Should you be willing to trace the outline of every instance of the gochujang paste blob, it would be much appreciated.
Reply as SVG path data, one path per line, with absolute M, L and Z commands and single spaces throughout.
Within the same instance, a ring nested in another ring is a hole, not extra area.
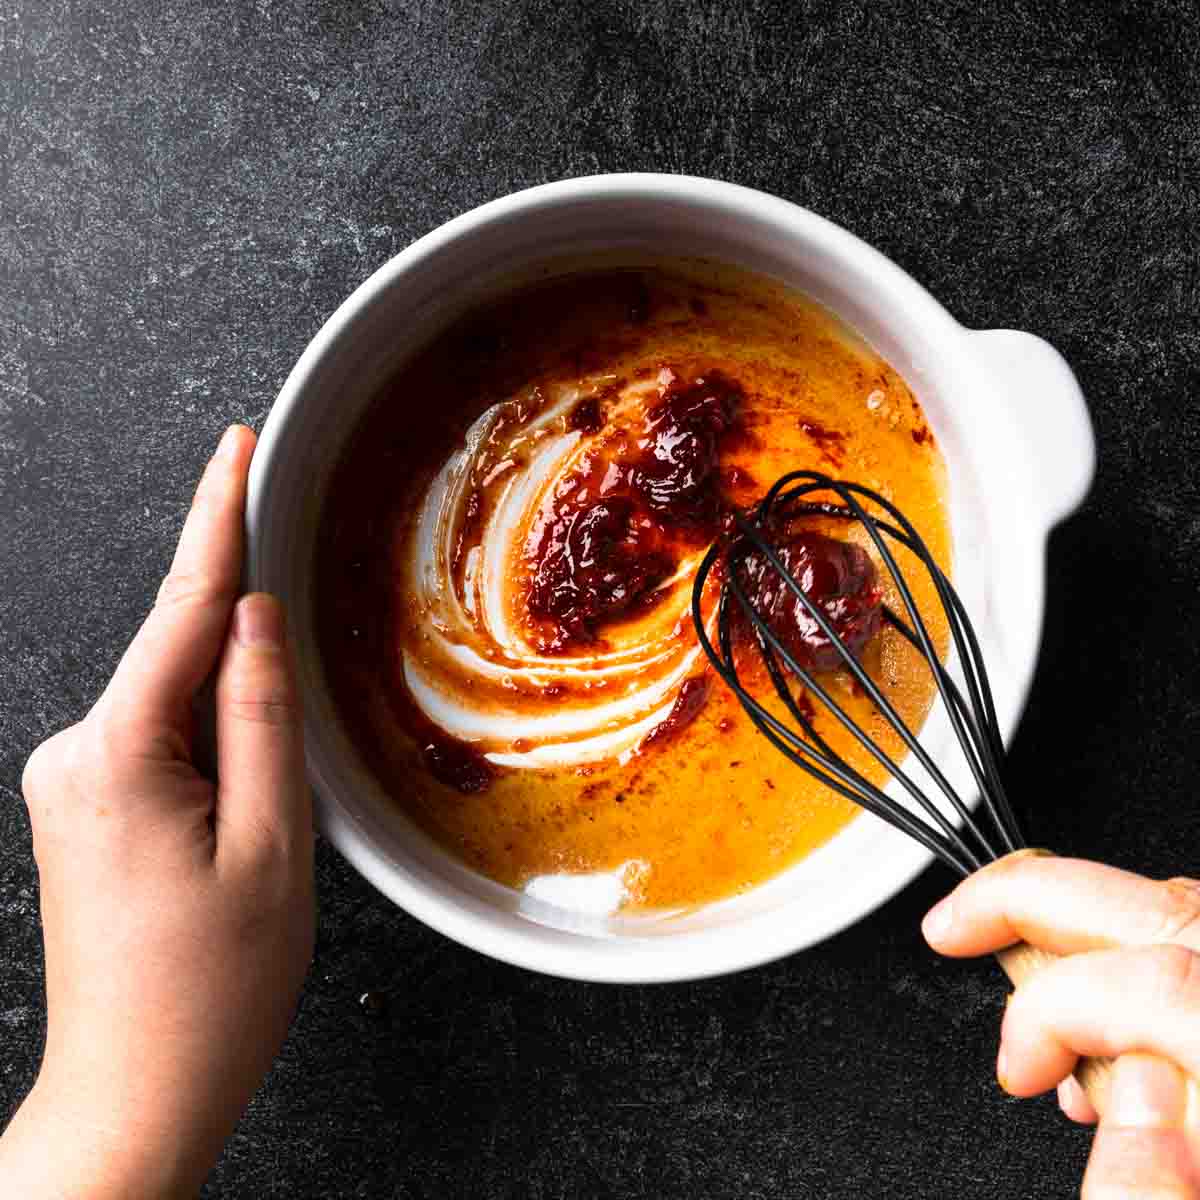
M 637 442 L 640 453 L 631 473 L 634 489 L 653 510 L 680 520 L 710 518 L 714 512 L 716 496 L 713 486 L 719 459 L 719 436 L 731 428 L 737 415 L 741 394 L 737 386 L 716 371 L 683 386 L 670 370 L 665 368 L 660 377 L 665 385 L 660 402 L 650 411 L 644 436 Z
M 720 439 L 736 422 L 742 392 L 736 383 L 713 371 L 684 385 L 670 367 L 661 368 L 658 378 L 658 392 L 632 437 L 615 454 L 599 448 L 580 461 L 572 476 L 559 483 L 549 515 L 535 530 L 525 550 L 530 576 L 526 608 L 536 624 L 530 635 L 543 653 L 560 653 L 572 645 L 597 642 L 603 625 L 629 617 L 638 606 L 653 603 L 658 585 L 674 574 L 681 558 L 714 537 L 719 527 Z M 585 428 L 592 418 L 587 410 L 583 414 Z
M 811 530 L 780 537 L 774 548 L 785 568 L 820 611 L 855 659 L 878 630 L 882 619 L 882 598 L 874 565 L 864 548 Z M 739 567 L 741 580 L 752 605 L 802 668 L 815 672 L 833 671 L 845 665 L 840 653 L 773 565 L 758 551 L 748 554 Z
M 595 641 L 597 626 L 620 617 L 675 569 L 671 557 L 655 546 L 654 529 L 638 519 L 632 499 L 613 495 L 583 508 L 564 506 L 545 526 L 533 556 L 536 564 L 527 600 L 531 615 L 551 621 L 557 628 L 542 647 L 550 653 L 573 643 Z

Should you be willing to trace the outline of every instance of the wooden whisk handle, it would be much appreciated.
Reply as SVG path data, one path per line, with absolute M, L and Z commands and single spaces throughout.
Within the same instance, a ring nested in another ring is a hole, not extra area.
M 997 953 L 996 958 L 1016 989 L 1042 969 L 1058 960 L 1059 956 L 1026 943 L 1019 943 Z M 1115 1060 L 1107 1057 L 1080 1058 L 1073 1074 L 1098 1114 L 1103 1116 L 1108 1106 L 1110 1085 Z M 1185 1124 L 1194 1128 L 1200 1123 L 1200 1086 L 1195 1078 L 1187 1076 L 1188 1095 Z

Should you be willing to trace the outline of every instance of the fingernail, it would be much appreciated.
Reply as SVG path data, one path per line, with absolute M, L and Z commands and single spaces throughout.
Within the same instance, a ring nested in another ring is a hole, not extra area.
M 1106 1120 L 1118 1126 L 1147 1129 L 1180 1127 L 1183 1123 L 1186 1100 L 1186 1088 L 1182 1074 L 1173 1064 L 1161 1059 L 1145 1055 L 1126 1055 L 1118 1059 L 1113 1069 Z
M 236 640 L 243 645 L 263 645 L 277 647 L 283 646 L 285 629 L 282 608 L 271 596 L 260 593 L 243 597 L 235 608 L 233 630 Z
M 948 897 L 938 903 L 925 917 L 922 923 L 922 931 L 927 941 L 934 943 L 944 942 L 947 938 L 953 924 L 954 916 L 952 900 Z
M 996 1074 L 998 1082 L 1002 1089 L 1008 1092 L 1008 1074 L 1007 1051 L 1002 1044 L 997 1054 Z
M 1052 858 L 1057 857 L 1054 852 L 1046 849 L 1034 847 L 1024 847 L 1004 855 L 993 864 L 988 864 L 989 866 L 1001 863 L 1006 863 L 1025 858 L 1038 857 L 1045 857 Z
M 233 456 L 240 440 L 241 426 L 233 425 L 226 429 L 219 442 L 215 456 L 219 458 L 228 458 Z

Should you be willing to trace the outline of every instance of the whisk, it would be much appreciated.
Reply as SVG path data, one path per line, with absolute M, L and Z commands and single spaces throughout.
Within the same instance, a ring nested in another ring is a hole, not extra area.
M 1025 844 L 999 774 L 1004 751 L 992 694 L 979 644 L 960 598 L 905 514 L 876 491 L 811 471 L 796 471 L 780 477 L 749 516 L 735 515 L 736 533 L 711 547 L 698 569 L 693 591 L 693 617 L 701 646 L 714 669 L 733 692 L 760 732 L 784 755 L 838 793 L 912 837 L 961 877 Z M 825 614 L 793 578 L 766 534 L 771 528 L 801 516 L 820 516 L 863 525 L 906 608 L 907 620 L 885 605 L 882 617 L 921 654 L 931 672 L 959 744 L 969 764 L 992 829 L 978 821 L 894 707 L 839 636 Z M 755 552 L 781 577 L 840 656 L 843 665 L 940 790 L 962 823 L 961 831 L 896 762 L 844 710 L 815 674 L 799 663 L 749 599 L 740 566 Z M 823 739 L 789 686 L 783 666 L 830 711 L 868 753 L 898 782 L 925 815 L 923 821 L 856 770 Z M 944 609 L 965 682 L 965 696 L 942 663 L 888 540 L 910 550 L 929 574 Z M 751 624 L 775 692 L 800 731 L 777 719 L 743 684 L 733 650 L 733 613 L 738 612 Z M 702 618 L 702 596 L 709 576 L 722 560 L 725 572 L 717 612 L 717 646 L 711 641 Z M 842 504 L 807 499 L 817 493 L 837 494 Z M 866 509 L 864 501 L 882 511 L 890 521 Z
M 964 877 L 1004 855 L 1024 849 L 1025 842 L 1000 777 L 1004 748 L 980 644 L 958 594 L 907 517 L 887 499 L 870 488 L 811 471 L 795 471 L 780 477 L 751 512 L 734 516 L 734 528 L 710 548 L 697 571 L 692 598 L 692 616 L 699 642 L 708 660 L 762 734 L 791 761 L 835 791 L 920 843 L 954 872 Z M 893 581 L 905 611 L 902 615 L 884 606 L 883 619 L 917 650 L 930 672 L 982 801 L 977 817 L 833 627 L 820 606 L 806 594 L 772 545 L 770 532 L 801 517 L 818 517 L 860 525 Z M 752 554 L 777 574 L 838 653 L 845 668 L 920 766 L 960 821 L 957 826 L 922 787 L 843 708 L 815 674 L 801 665 L 753 602 L 745 587 L 743 565 Z M 913 801 L 912 809 L 869 780 L 823 739 L 789 681 L 788 673 L 822 704 Z M 928 574 L 945 616 L 964 682 L 958 685 L 942 662 L 891 547 L 902 545 Z M 776 696 L 795 724 L 787 724 L 761 703 L 743 683 L 734 651 L 734 614 L 748 622 Z M 1016 987 L 1056 957 L 1026 943 L 999 952 L 999 962 Z M 1083 1059 L 1075 1074 L 1099 1113 L 1105 1108 L 1112 1062 L 1106 1059 Z M 708 579 L 720 568 L 715 645 L 702 615 L 702 599 Z

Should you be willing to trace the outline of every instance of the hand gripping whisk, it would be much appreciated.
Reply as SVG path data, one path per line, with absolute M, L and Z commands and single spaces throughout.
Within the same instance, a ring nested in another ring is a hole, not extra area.
M 962 601 L 910 521 L 891 502 L 869 488 L 809 471 L 795 471 L 781 477 L 751 512 L 734 516 L 734 528 L 710 548 L 698 570 L 693 588 L 692 617 L 699 643 L 715 671 L 734 694 L 759 731 L 789 760 L 837 792 L 920 843 L 961 877 L 1026 846 L 1000 777 L 1004 749 L 981 648 Z M 808 516 L 861 525 L 879 563 L 890 574 L 905 611 L 903 615 L 884 607 L 882 619 L 916 649 L 929 670 L 981 799 L 981 813 L 975 814 L 865 670 L 822 611 L 789 572 L 771 540 L 771 533 Z M 916 781 L 842 708 L 816 675 L 799 662 L 753 602 L 745 585 L 745 563 L 753 555 L 762 570 L 773 570 L 838 653 L 844 667 L 896 734 L 958 819 L 957 825 Z M 964 682 L 960 688 L 942 662 L 892 549 L 896 544 L 906 549 L 929 576 L 944 612 Z M 893 779 L 912 802 L 911 808 L 870 781 L 822 738 L 796 691 L 795 682 L 828 711 Z M 760 652 L 775 694 L 794 724 L 781 719 L 756 699 L 741 678 L 735 651 L 736 619 L 747 621 L 749 650 Z M 1016 987 L 1056 956 L 1023 943 L 1000 952 L 996 957 Z M 1075 1073 L 1098 1112 L 1104 1111 L 1112 1063 L 1106 1059 L 1083 1059 Z M 710 576 L 719 582 L 715 645 L 702 615 L 702 598 Z

